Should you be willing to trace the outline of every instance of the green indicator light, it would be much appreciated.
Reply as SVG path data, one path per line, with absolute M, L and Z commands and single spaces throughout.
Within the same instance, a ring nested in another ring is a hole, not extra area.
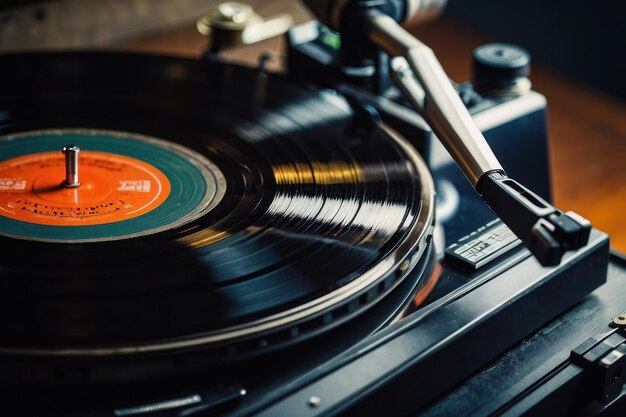
M 340 36 L 336 33 L 332 32 L 326 32 L 322 34 L 321 39 L 323 43 L 327 45 L 336 50 L 340 49 L 341 45 L 341 40 Z

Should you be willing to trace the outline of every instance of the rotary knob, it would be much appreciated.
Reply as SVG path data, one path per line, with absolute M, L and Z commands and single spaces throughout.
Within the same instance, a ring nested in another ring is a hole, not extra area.
M 283 13 L 267 18 L 260 17 L 250 5 L 238 2 L 222 2 L 196 21 L 197 30 L 203 35 L 212 37 L 210 52 L 217 53 L 223 50 L 253 44 L 284 33 L 292 26 L 293 20 L 291 16 Z
M 531 84 L 528 77 L 530 73 L 530 54 L 524 49 L 514 45 L 502 43 L 491 43 L 476 48 L 473 53 L 473 63 L 474 83 L 477 90 L 483 94 L 499 96 L 511 96 L 520 95 L 530 90 Z

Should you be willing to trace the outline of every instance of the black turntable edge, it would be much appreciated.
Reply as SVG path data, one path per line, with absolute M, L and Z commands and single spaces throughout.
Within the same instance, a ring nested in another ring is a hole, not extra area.
M 234 415 L 241 416 L 256 413 L 261 416 L 290 415 L 312 416 L 334 414 L 363 415 L 364 410 L 373 415 L 404 415 L 419 408 L 480 368 L 516 342 L 579 301 L 594 289 L 606 282 L 609 247 L 608 235 L 593 229 L 588 246 L 566 257 L 560 266 L 552 268 L 541 267 L 524 249 L 510 262 L 519 262 L 515 273 L 510 269 L 496 279 L 486 277 L 469 291 L 463 288 L 461 293 L 452 293 L 449 298 L 425 308 L 421 313 L 410 317 L 399 325 L 382 332 L 369 341 L 369 345 L 361 344 L 302 378 L 272 394 L 263 405 L 264 409 L 246 409 Z M 308 401 L 313 397 L 320 398 L 319 404 L 313 408 Z M 394 397 L 394 402 L 382 400 Z M 526 273 L 519 274 L 519 266 Z
M 531 336 L 518 343 L 514 347 L 420 412 L 424 417 L 450 415 L 482 416 L 486 415 L 515 416 L 577 415 L 582 416 L 622 416 L 626 400 L 626 375 L 623 371 L 626 363 L 626 329 L 623 325 L 625 307 L 626 255 L 611 250 L 607 282 L 575 306 L 549 323 Z

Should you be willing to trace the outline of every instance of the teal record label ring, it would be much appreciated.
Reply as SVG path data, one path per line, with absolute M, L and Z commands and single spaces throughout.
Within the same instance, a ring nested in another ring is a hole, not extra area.
M 0 235 L 37 241 L 71 243 L 119 240 L 152 234 L 176 228 L 201 217 L 218 205 L 226 192 L 226 179 L 218 167 L 204 156 L 179 144 L 139 134 L 105 130 L 68 128 L 64 129 L 38 130 L 0 136 Z

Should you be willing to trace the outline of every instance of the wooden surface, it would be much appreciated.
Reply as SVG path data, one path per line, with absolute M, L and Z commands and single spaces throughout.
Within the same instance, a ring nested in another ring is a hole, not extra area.
M 549 107 L 550 148 L 554 197 L 557 206 L 566 211 L 573 210 L 591 220 L 594 226 L 609 233 L 614 248 L 626 253 L 626 105 L 611 100 L 535 63 L 531 77 L 534 89 L 547 96 Z M 458 22 L 444 19 L 413 29 L 419 38 L 432 47 L 451 78 L 457 81 L 469 80 L 471 73 L 471 51 L 480 44 L 494 40 Z M 125 50 L 191 57 L 197 57 L 205 47 L 207 41 L 190 26 L 118 45 Z M 233 53 L 230 58 L 253 63 L 260 50 L 279 50 L 282 43 L 280 38 Z M 296 7 L 295 12 L 297 22 L 305 20 L 308 16 Z

